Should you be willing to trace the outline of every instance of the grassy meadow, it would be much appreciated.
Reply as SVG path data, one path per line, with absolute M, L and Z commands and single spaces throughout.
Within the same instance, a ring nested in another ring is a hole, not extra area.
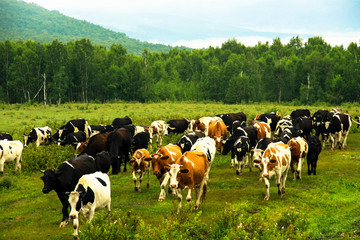
M 160 186 L 154 175 L 150 174 L 150 187 L 146 189 L 146 177 L 144 177 L 141 193 L 135 192 L 130 169 L 117 175 L 110 175 L 112 194 L 112 205 L 111 222 L 108 224 L 105 210 L 98 211 L 92 224 L 86 224 L 83 218 L 80 222 L 80 238 L 89 239 L 249 239 L 337 239 L 360 238 L 360 132 L 353 126 L 349 135 L 347 149 L 330 151 L 328 146 L 320 153 L 316 176 L 308 176 L 306 162 L 303 166 L 303 181 L 293 181 L 290 173 L 286 183 L 286 193 L 281 199 L 277 194 L 277 189 L 274 177 L 270 181 L 270 201 L 264 201 L 265 184 L 258 181 L 259 174 L 257 168 L 251 173 L 246 167 L 241 176 L 236 175 L 235 169 L 230 168 L 230 155 L 224 156 L 217 154 L 211 170 L 206 199 L 202 202 L 198 211 L 193 211 L 194 199 L 189 204 L 183 198 L 183 208 L 180 214 L 176 214 L 178 200 L 169 194 L 164 202 L 157 202 Z M 319 109 L 330 109 L 334 106 L 323 105 L 307 106 L 279 105 L 271 103 L 240 105 L 228 105 L 217 103 L 148 103 L 148 104 L 121 102 L 120 103 L 89 104 L 37 105 L 13 105 L 1 104 L 0 132 L 10 132 L 15 139 L 21 139 L 24 132 L 28 133 L 33 127 L 48 125 L 54 130 L 72 119 L 80 117 L 87 119 L 90 124 L 110 124 L 115 117 L 130 116 L 135 125 L 148 125 L 154 120 L 162 119 L 166 121 L 184 117 L 191 119 L 223 113 L 243 111 L 250 119 L 263 112 L 277 111 L 284 116 L 299 108 L 309 108 L 312 114 Z M 58 227 L 62 217 L 60 204 L 55 191 L 43 195 L 40 168 L 56 168 L 60 163 L 73 157 L 74 150 L 68 146 L 45 145 L 38 148 L 32 145 L 24 149 L 23 155 L 22 174 L 14 173 L 14 164 L 6 164 L 4 174 L 0 179 L 0 239 L 72 239 L 73 228 L 70 224 L 62 229 Z M 341 108 L 352 116 L 360 115 L 360 104 L 343 104 Z M 182 134 L 166 136 L 163 144 L 176 142 Z

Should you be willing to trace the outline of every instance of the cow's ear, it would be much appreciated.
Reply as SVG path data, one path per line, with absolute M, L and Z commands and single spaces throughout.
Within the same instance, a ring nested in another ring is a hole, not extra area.
M 259 163 L 262 161 L 259 159 L 254 159 L 253 162 L 258 164 Z
M 129 162 L 131 163 L 135 162 L 135 158 L 133 156 Z
M 144 161 L 151 161 L 152 160 L 151 156 L 150 158 L 144 158 Z
M 164 166 L 164 169 L 168 172 L 169 172 L 171 167 L 170 167 L 169 163 L 168 165 Z
M 163 156 L 162 155 L 161 160 L 166 160 L 170 157 L 168 156 Z
M 183 173 L 188 173 L 190 171 L 187 169 L 180 169 L 180 172 Z
M 271 159 L 270 162 L 270 163 L 275 164 L 277 161 L 275 159 Z

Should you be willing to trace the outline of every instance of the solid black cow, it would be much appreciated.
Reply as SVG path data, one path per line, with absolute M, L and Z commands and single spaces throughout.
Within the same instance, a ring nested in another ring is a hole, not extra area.
M 75 149 L 78 144 L 86 141 L 86 136 L 85 132 L 81 131 L 77 131 L 79 132 L 75 132 L 67 134 L 65 138 L 60 143 L 61 146 L 70 145 L 72 145 Z
M 272 112 L 270 113 L 265 113 L 257 116 L 256 119 L 256 120 L 265 122 L 269 124 L 271 129 L 271 131 L 275 131 L 276 127 L 276 126 L 278 122 L 281 118 L 281 116 L 276 113 Z
M 136 130 L 136 126 L 132 124 L 127 124 L 121 127 L 127 129 L 130 131 L 132 138 L 134 135 Z
M 182 119 L 174 120 L 170 120 L 167 122 L 168 126 L 168 133 L 184 133 L 187 129 L 189 125 L 190 121 L 184 118 Z
M 312 118 L 308 117 L 299 117 L 294 120 L 293 121 L 293 125 L 296 130 L 298 130 L 300 136 L 303 137 L 307 136 L 308 135 L 312 132 Z
M 124 126 L 125 125 L 132 124 L 132 121 L 130 117 L 126 116 L 122 118 L 115 118 L 112 123 L 111 125 L 115 128 L 113 129 L 118 129 Z
M 231 132 L 232 132 L 232 125 L 234 121 L 239 121 L 240 123 L 245 122 L 246 122 L 247 118 L 245 114 L 246 113 L 240 112 L 236 113 L 232 113 L 222 114 L 216 115 L 216 116 L 221 118 L 227 127 L 227 130 Z
M 314 174 L 315 176 L 316 174 L 316 169 L 318 158 L 319 155 L 322 149 L 322 146 L 320 141 L 317 136 L 311 134 L 305 137 L 306 142 L 307 140 L 308 148 L 307 159 L 308 171 L 308 175 Z
M 90 134 L 89 130 L 89 126 L 88 122 L 84 119 L 80 119 L 82 118 L 78 119 L 71 120 L 65 124 L 63 128 L 59 128 L 59 134 L 58 143 L 60 146 L 61 141 L 65 139 L 65 138 L 68 134 L 76 132 L 81 131 L 85 132 L 86 136 L 86 138 L 89 138 Z
M 45 174 L 40 178 L 43 180 L 44 184 L 42 191 L 44 194 L 48 193 L 53 190 L 56 192 L 62 204 L 62 211 L 63 217 L 61 222 L 60 227 L 64 227 L 69 221 L 69 218 L 68 207 L 69 209 L 68 196 L 64 193 L 74 190 L 75 186 L 82 175 L 92 173 L 96 171 L 107 173 L 110 167 L 110 156 L 106 153 L 100 153 L 99 156 L 94 157 L 87 155 L 82 155 L 76 158 L 64 162 L 55 170 L 41 170 L 41 172 Z
M 13 139 L 13 138 L 10 134 L 6 133 L 0 133 L 0 140 L 8 140 L 12 141 Z
M 307 109 L 297 109 L 293 111 L 290 115 L 291 119 L 294 120 L 300 117 L 308 117 L 310 118 L 311 116 L 310 111 Z
M 132 154 L 137 150 L 140 149 L 147 149 L 148 147 L 149 142 L 150 138 L 150 134 L 148 132 L 144 131 L 142 131 L 135 135 L 132 140 L 132 148 L 131 146 Z
M 109 153 L 111 158 L 112 174 L 118 174 L 120 171 L 121 163 L 124 162 L 124 173 L 126 170 L 126 163 L 129 162 L 129 156 L 131 149 L 131 142 L 132 138 L 131 133 L 128 129 L 122 128 L 120 128 L 110 133 L 107 139 L 106 148 Z
M 185 151 L 190 151 L 193 145 L 199 138 L 196 134 L 192 133 L 185 135 L 181 137 L 177 143 L 177 144 L 180 148 L 182 153 L 187 152 Z

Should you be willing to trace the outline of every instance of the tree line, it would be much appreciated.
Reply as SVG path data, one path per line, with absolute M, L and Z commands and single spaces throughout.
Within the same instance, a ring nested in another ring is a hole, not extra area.
M 223 43 L 221 47 L 189 50 L 175 48 L 167 52 L 154 52 L 144 49 L 141 56 L 128 53 L 121 44 L 113 44 L 109 49 L 101 45 L 93 45 L 89 39 L 84 39 L 63 43 L 57 40 L 44 44 L 30 40 L 26 41 L 8 41 L 0 42 L 0 101 L 7 103 L 41 102 L 50 103 L 77 102 L 102 102 L 116 100 L 147 102 L 168 101 L 220 101 L 226 103 L 241 103 L 266 101 L 277 102 L 288 102 L 295 101 L 305 105 L 321 101 L 336 104 L 343 102 L 358 102 L 360 98 L 360 64 L 358 60 L 360 48 L 356 43 L 352 43 L 346 48 L 339 46 L 332 47 L 320 37 L 309 38 L 305 44 L 300 37 L 293 37 L 288 44 L 283 44 L 279 38 L 274 39 L 273 44 L 259 42 L 255 47 L 247 47 L 233 39 Z

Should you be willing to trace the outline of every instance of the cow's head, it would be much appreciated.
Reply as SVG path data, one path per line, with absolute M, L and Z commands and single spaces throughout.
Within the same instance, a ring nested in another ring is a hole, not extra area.
M 151 161 L 154 175 L 156 175 L 157 178 L 160 178 L 164 172 L 165 170 L 165 166 L 170 163 L 171 159 L 168 155 L 163 156 L 162 154 L 157 153 L 150 155 L 150 158 L 143 159 L 146 161 Z
M 187 136 L 183 136 L 177 143 L 177 144 L 180 148 L 182 153 L 183 153 L 190 150 L 192 146 L 192 142 L 191 141 Z
M 264 152 L 264 150 L 260 149 L 255 149 L 251 150 L 253 153 L 253 157 L 254 161 L 253 159 L 254 164 L 253 162 L 254 167 L 258 168 L 261 172 L 262 168 L 261 170 L 261 163 L 260 165 L 262 157 L 262 156 Z
M 29 142 L 29 135 L 24 135 L 26 134 L 23 135 L 24 139 L 24 147 L 28 146 Z
M 169 173 L 170 179 L 170 186 L 172 189 L 176 189 L 179 187 L 179 183 L 182 175 L 185 174 L 186 174 L 190 171 L 189 170 L 185 168 L 181 168 L 184 166 L 182 165 L 177 164 L 173 164 L 171 165 L 167 165 L 166 168 Z
M 222 154 L 225 155 L 231 150 L 232 145 L 233 141 L 230 141 L 229 139 L 227 140 L 222 140 L 222 144 L 223 148 Z
M 41 179 L 44 183 L 44 188 L 43 186 L 42 192 L 45 194 L 49 192 L 55 188 L 56 180 L 55 181 L 56 175 L 56 174 L 54 170 L 53 170 L 47 169 L 49 170 L 39 170 L 44 174 L 41 178 Z
M 270 154 L 262 158 L 260 165 L 261 172 L 261 176 L 266 178 L 270 178 L 270 172 L 279 164 L 277 159 L 275 155 L 271 153 Z
M 81 200 L 85 193 L 86 192 L 75 191 L 73 191 L 69 193 L 68 201 L 71 209 L 70 212 L 69 217 L 70 215 L 70 219 L 78 219 L 79 217 L 79 212 L 81 208 Z
M 149 164 L 149 161 L 145 161 L 145 159 L 149 159 L 149 157 L 150 155 L 142 151 L 144 151 L 148 152 L 144 149 L 139 149 L 137 150 L 136 150 L 131 159 L 130 162 L 134 171 L 138 173 L 144 172 L 145 170 L 145 168 L 147 168 Z

